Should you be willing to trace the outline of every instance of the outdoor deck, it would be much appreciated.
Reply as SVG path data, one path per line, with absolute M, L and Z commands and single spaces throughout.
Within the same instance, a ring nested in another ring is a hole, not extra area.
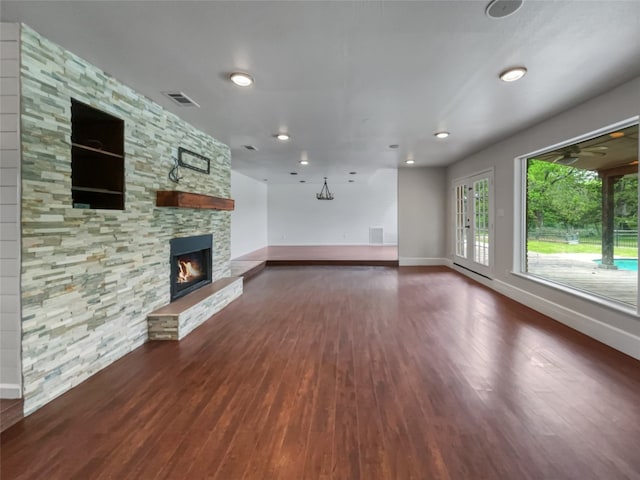
M 626 270 L 611 270 L 598 267 L 593 261 L 601 257 L 596 254 L 546 254 L 530 253 L 528 259 L 528 269 L 529 273 L 540 276 L 553 281 L 617 300 L 633 306 L 637 306 L 637 272 Z

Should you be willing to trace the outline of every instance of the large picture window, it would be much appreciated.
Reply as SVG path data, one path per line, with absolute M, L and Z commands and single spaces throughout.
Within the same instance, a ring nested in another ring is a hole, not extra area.
M 526 237 L 524 269 L 529 275 L 638 308 L 638 124 L 527 158 L 524 170 L 526 187 Z

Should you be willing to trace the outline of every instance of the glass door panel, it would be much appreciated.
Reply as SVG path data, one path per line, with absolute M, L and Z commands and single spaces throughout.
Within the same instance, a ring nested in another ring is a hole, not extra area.
M 455 203 L 456 207 L 455 214 L 455 254 L 460 257 L 464 258 L 468 258 L 467 249 L 467 188 L 468 188 L 466 184 L 462 184 L 455 187 Z
M 462 179 L 454 183 L 454 263 L 488 277 L 491 277 L 492 242 L 493 232 L 492 215 L 492 198 L 493 172 L 488 172 Z
M 489 178 L 484 178 L 473 182 L 474 202 L 474 223 L 473 227 L 474 235 L 474 261 L 485 266 L 489 266 L 489 236 L 490 232 L 489 213 Z

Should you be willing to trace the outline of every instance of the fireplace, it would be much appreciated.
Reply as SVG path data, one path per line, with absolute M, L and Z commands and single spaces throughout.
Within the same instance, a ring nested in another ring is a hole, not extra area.
M 211 256 L 212 246 L 212 235 L 202 235 L 190 237 L 176 238 L 170 241 L 170 274 L 171 302 L 207 284 L 211 283 L 212 279 L 212 260 Z

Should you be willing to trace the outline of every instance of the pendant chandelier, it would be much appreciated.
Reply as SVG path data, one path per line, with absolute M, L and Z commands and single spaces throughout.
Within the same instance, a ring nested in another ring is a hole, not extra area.
M 316 198 L 319 200 L 332 200 L 335 198 L 334 197 L 329 190 L 327 183 L 327 177 L 324 177 L 324 184 L 321 190 L 321 192 L 316 194 Z

